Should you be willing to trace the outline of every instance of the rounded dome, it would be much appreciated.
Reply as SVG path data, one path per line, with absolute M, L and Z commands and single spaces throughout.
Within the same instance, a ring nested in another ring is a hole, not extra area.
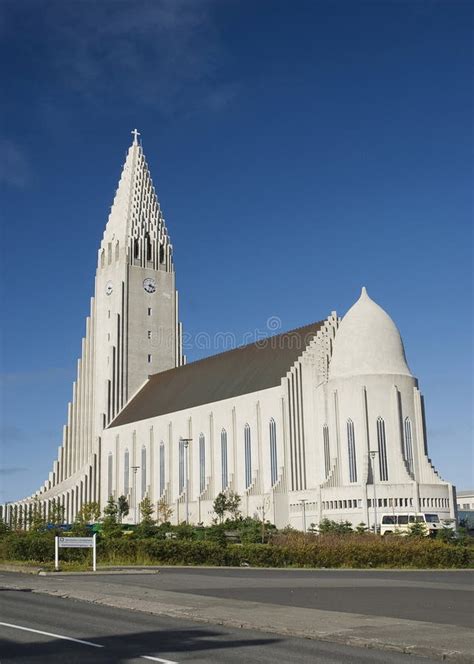
M 342 320 L 335 337 L 332 357 L 329 368 L 329 379 L 358 375 L 375 374 L 385 374 L 412 375 L 407 364 L 402 340 L 396 325 L 384 310 L 369 297 L 364 286 L 358 301 L 349 310 Z

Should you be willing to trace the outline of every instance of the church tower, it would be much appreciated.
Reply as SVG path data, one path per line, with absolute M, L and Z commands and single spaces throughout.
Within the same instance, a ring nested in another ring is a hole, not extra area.
M 73 395 L 68 407 L 68 419 L 63 431 L 63 440 L 49 477 L 40 490 L 10 508 L 9 521 L 15 518 L 24 521 L 34 502 L 39 503 L 46 516 L 53 500 L 64 506 L 65 521 L 72 522 L 82 504 L 100 499 L 100 449 L 103 430 L 151 374 L 167 370 L 183 364 L 181 325 L 178 320 L 178 297 L 175 284 L 172 246 L 141 144 L 138 131 L 133 130 L 133 143 L 129 148 L 99 250 L 95 284 L 95 294 L 91 301 L 90 315 L 86 320 L 86 334 L 82 341 L 82 354 L 77 366 L 77 378 L 73 386 Z

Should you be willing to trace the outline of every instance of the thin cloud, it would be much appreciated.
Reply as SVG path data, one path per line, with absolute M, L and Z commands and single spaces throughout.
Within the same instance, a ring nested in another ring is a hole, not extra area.
M 0 138 L 0 152 L 2 156 L 0 163 L 0 184 L 18 188 L 24 188 L 30 180 L 31 171 L 26 154 L 22 147 L 10 139 L 4 138 Z
M 29 469 L 25 467 L 13 466 L 9 467 L 0 467 L 0 476 L 6 476 L 20 473 L 27 472 Z
M 71 371 L 64 368 L 49 368 L 41 370 L 31 371 L 7 372 L 0 373 L 0 385 L 2 384 L 6 386 L 11 385 L 36 384 L 36 383 L 53 382 L 57 380 L 62 380 L 71 376 Z
M 109 107 L 111 100 L 152 106 L 165 115 L 203 109 L 218 112 L 236 96 L 235 82 L 221 80 L 221 64 L 225 55 L 212 14 L 214 0 L 103 0 L 99 2 L 42 2 L 41 7 L 26 3 L 11 13 L 14 22 L 19 23 L 26 11 L 34 13 L 36 18 L 36 36 L 45 52 L 50 73 L 83 98 L 95 104 Z

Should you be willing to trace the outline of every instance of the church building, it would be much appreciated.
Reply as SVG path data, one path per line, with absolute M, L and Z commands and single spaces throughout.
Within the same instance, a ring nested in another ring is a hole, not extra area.
M 63 504 L 67 522 L 72 522 L 84 502 L 99 501 L 102 509 L 109 497 L 126 496 L 131 507 L 127 522 L 136 523 L 139 503 L 147 495 L 155 506 L 161 500 L 172 509 L 171 521 L 209 524 L 215 516 L 212 505 L 219 492 L 238 492 L 243 516 L 264 517 L 280 527 L 289 525 L 301 530 L 326 518 L 380 526 L 384 515 L 430 513 L 442 519 L 454 519 L 456 503 L 453 486 L 439 476 L 428 455 L 424 405 L 417 378 L 410 371 L 399 331 L 389 315 L 363 289 L 359 298 L 341 320 L 335 312 L 306 326 L 188 364 L 183 354 L 172 246 L 138 134 L 135 129 L 99 250 L 95 287 L 61 445 L 48 478 L 34 495 L 2 507 L 7 522 L 25 518 L 37 503 L 47 516 L 53 500 Z

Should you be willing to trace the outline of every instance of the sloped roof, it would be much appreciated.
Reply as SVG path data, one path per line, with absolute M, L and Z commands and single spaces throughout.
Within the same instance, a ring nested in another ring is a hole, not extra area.
M 150 376 L 147 382 L 110 424 L 111 428 L 154 417 L 262 390 L 279 385 L 282 379 L 323 324 L 321 321 L 216 355 L 176 368 Z

